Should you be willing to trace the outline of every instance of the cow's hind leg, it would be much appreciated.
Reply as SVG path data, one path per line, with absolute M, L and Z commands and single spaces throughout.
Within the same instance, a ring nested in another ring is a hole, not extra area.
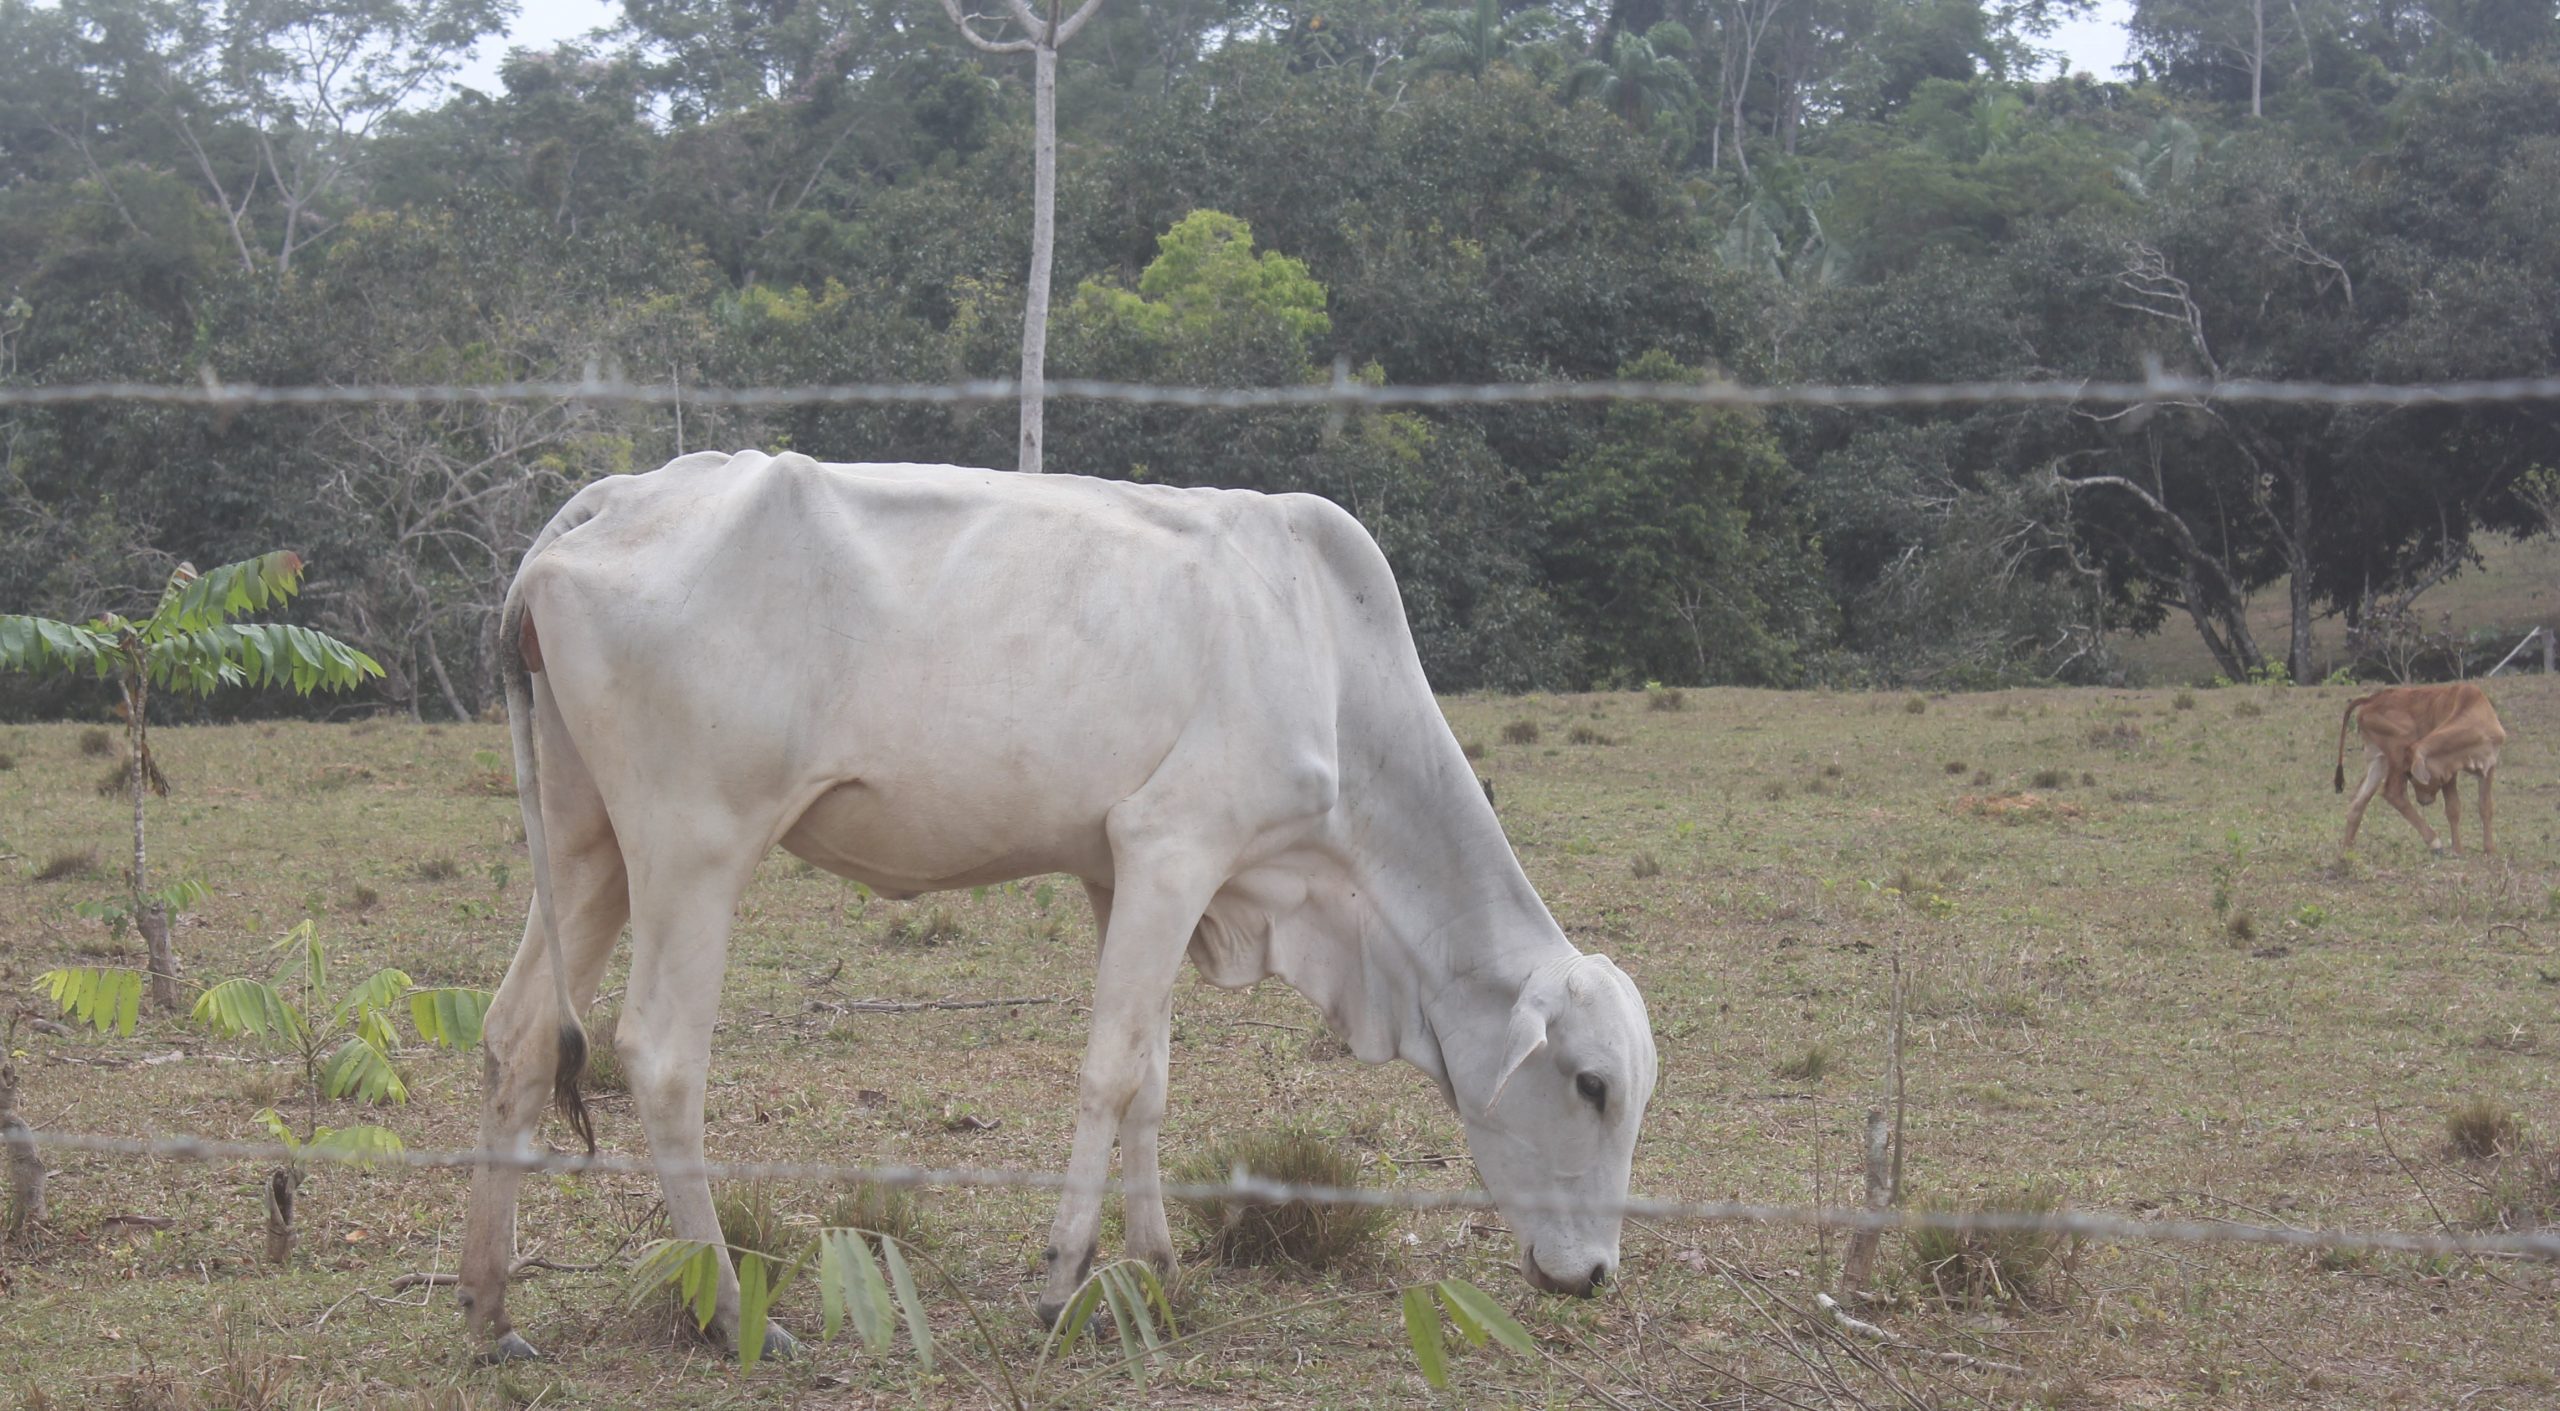
M 1101 1196 L 1116 1135 L 1131 1182 L 1127 1207 L 1131 1253 L 1169 1263 L 1171 1248 L 1157 1176 L 1155 1144 L 1164 1102 L 1171 991 L 1199 921 L 1222 874 L 1195 856 L 1141 846 L 1126 846 L 1115 828 L 1115 878 L 1098 965 L 1089 1039 L 1080 1075 L 1077 1121 L 1066 1184 L 1046 1255 L 1048 1272 L 1037 1312 L 1044 1325 L 1052 1325 L 1093 1266 L 1097 1251 Z
M 2368 750 L 2368 768 L 2349 804 L 2346 829 L 2341 846 L 2341 852 L 2352 851 L 2366 809 L 2383 782 L 2387 772 L 2387 763 L 2383 755 L 2377 751 Z
M 2493 833 L 2491 792 L 2494 769 L 2482 771 L 2479 780 L 2479 809 L 2481 817 L 2482 848 L 2484 855 L 2494 856 L 2496 852 Z
M 632 974 L 614 1040 L 659 1173 L 673 1238 L 713 1245 L 721 1270 L 713 1320 L 706 1331 L 724 1346 L 735 1348 L 740 1305 L 734 1265 L 724 1243 L 704 1165 L 704 1103 L 709 1057 L 734 911 L 758 861 L 753 848 L 768 835 L 760 823 L 712 816 L 707 808 L 679 822 L 661 820 L 652 826 L 645 846 L 625 836 L 633 874 Z M 789 1356 L 797 1344 L 776 1326 L 767 1333 L 766 1356 Z
M 2448 821 L 2449 851 L 2458 856 L 2461 852 L 2460 835 L 2460 810 L 2458 794 L 2458 774 L 2446 778 L 2441 789 Z
M 573 1006 L 582 1012 L 592 1000 L 627 914 L 626 878 L 622 858 L 600 802 L 569 750 L 546 741 L 545 815 L 554 903 L 560 911 L 560 950 Z M 541 940 L 538 917 L 528 917 L 526 936 L 483 1022 L 484 1104 L 480 1142 L 483 1151 L 529 1154 L 536 1125 L 553 1096 L 561 1036 L 547 947 Z M 515 1213 L 523 1172 L 514 1167 L 482 1166 L 472 1176 L 457 1300 L 474 1331 L 490 1340 L 484 1358 L 504 1361 L 534 1356 L 534 1349 L 512 1329 L 504 1303 L 513 1258 Z

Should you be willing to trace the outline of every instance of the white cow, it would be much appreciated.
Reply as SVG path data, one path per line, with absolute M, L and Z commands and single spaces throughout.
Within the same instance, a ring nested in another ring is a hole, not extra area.
M 1050 1319 L 1091 1267 L 1114 1137 L 1123 1159 L 1128 1253 L 1167 1265 L 1174 1254 L 1157 1172 L 1172 989 L 1185 955 L 1211 983 L 1238 988 L 1275 974 L 1309 998 L 1362 1060 L 1404 1059 L 1432 1076 L 1463 1119 L 1481 1177 L 1521 1239 L 1521 1270 L 1539 1288 L 1587 1294 L 1613 1273 L 1634 1141 L 1657 1071 L 1642 997 L 1618 967 L 1573 949 L 1530 886 L 1428 689 L 1386 561 L 1357 521 L 1326 500 L 932 466 L 839 465 L 748 452 L 696 455 L 583 489 L 536 538 L 505 604 L 509 702 L 536 894 L 524 941 L 487 1016 L 486 1149 L 522 1151 L 554 1091 L 572 1111 L 585 1042 L 579 1023 L 626 918 L 634 931 L 628 994 L 615 1038 L 679 1238 L 719 1238 L 702 1159 L 705 1073 L 732 914 L 758 862 L 774 845 L 893 897 L 1063 871 L 1083 880 L 1103 935 L 1065 1192 L 1054 1223 L 1041 1314 Z M 459 1299 L 495 1358 L 534 1355 L 503 1312 L 519 1174 L 485 1167 L 474 1175 Z M 737 1286 L 725 1266 L 714 1329 L 734 1336 Z

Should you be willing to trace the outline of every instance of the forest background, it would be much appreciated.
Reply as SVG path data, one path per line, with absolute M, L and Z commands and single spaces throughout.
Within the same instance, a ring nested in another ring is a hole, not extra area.
M 2560 337 L 2560 5 L 2542 0 L 2137 0 L 2122 81 L 2041 75 L 2069 0 L 1621 0 L 1608 4 L 1112 0 L 1059 58 L 1060 179 L 1049 375 L 1216 386 L 1616 377 L 1870 383 L 2138 377 L 2149 364 L 2196 376 L 2394 383 L 2549 374 Z M 1030 60 L 973 51 L 936 0 L 626 0 L 609 34 L 507 57 L 494 92 L 451 80 L 513 13 L 504 0 L 0 0 L 0 386 L 92 381 L 350 384 L 575 378 L 595 369 L 678 388 L 1009 377 L 1019 358 L 1032 193 Z M 2549 536 L 2560 517 L 2560 405 L 2382 408 L 2209 402 L 1848 411 L 1541 405 L 1352 414 L 1051 404 L 1046 464 L 1058 472 L 1326 494 L 1362 517 L 1395 565 L 1425 664 L 1442 691 L 1679 684 L 1976 686 L 2122 680 L 2129 634 L 2190 633 L 2230 680 L 2421 676 L 2479 668 L 2418 596 L 2474 564 L 2495 536 Z M 67 619 L 141 606 L 171 568 L 291 547 L 313 565 L 298 613 L 384 663 L 373 704 L 467 718 L 496 702 L 495 610 L 524 544 L 577 485 L 704 448 L 1011 466 L 1011 406 L 603 407 L 565 403 L 226 410 L 121 403 L 0 411 L 0 607 Z M 0 712 L 95 708 L 75 684 L 7 680 Z

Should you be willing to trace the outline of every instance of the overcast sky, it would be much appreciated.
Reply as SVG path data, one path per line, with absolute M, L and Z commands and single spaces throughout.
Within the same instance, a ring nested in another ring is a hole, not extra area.
M 508 36 L 485 41 L 473 60 L 457 77 L 459 83 L 494 93 L 500 90 L 497 70 L 506 52 L 513 47 L 546 49 L 555 43 L 613 23 L 619 18 L 619 0 L 521 0 L 521 10 Z M 2103 79 L 2115 77 L 2114 68 L 2124 57 L 2123 22 L 2129 12 L 2130 0 L 2098 0 L 2091 17 L 2067 21 L 2048 42 L 2066 53 L 2068 67 Z

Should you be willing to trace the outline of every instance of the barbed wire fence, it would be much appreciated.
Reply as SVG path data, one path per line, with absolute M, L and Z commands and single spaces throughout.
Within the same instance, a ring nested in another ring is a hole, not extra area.
M 1848 1231 L 2034 1232 L 2104 1241 L 2255 1245 L 2299 1249 L 2560 1260 L 2560 1232 L 2434 1233 L 2124 1217 L 2077 1211 L 1948 1210 L 1809 1205 L 1737 1201 L 1687 1201 L 1631 1196 L 1614 1209 L 1620 1217 Z M 365 1152 L 184 1136 L 141 1138 L 23 1129 L 0 1135 L 0 1146 L 87 1153 L 127 1159 L 197 1163 L 239 1161 L 324 1163 L 381 1171 L 442 1172 L 486 1167 L 555 1175 L 612 1175 L 877 1186 L 901 1189 L 1016 1189 L 1063 1192 L 1068 1183 L 1063 1173 L 995 1167 L 938 1168 L 901 1164 L 712 1161 L 656 1163 L 648 1158 L 529 1150 L 429 1149 Z M 1416 1211 L 1498 1212 L 1504 1207 L 1482 1189 L 1433 1190 L 1329 1186 L 1277 1181 L 1240 1170 L 1221 1183 L 1165 1181 L 1160 1188 L 1167 1198 L 1253 1205 L 1304 1204 Z M 1515 1198 L 1506 1204 L 1514 1212 L 1593 1213 L 1593 1202 Z M 1117 1179 L 1104 1183 L 1106 1193 L 1124 1189 Z
M 1253 388 L 1190 387 L 1068 379 L 1043 384 L 1048 399 L 1222 411 L 1289 409 L 1332 412 L 1627 402 L 1742 408 L 1925 409 L 2011 404 L 2120 407 L 2212 403 L 2407 409 L 2560 403 L 2560 375 L 2413 384 L 2357 384 L 2202 378 L 2168 371 L 2154 361 L 2135 379 L 1984 380 L 1925 384 L 1854 385 L 1556 380 L 1456 385 L 1382 386 L 1355 381 L 1343 362 L 1320 384 Z M 532 403 L 651 405 L 735 409 L 894 404 L 999 405 L 1019 400 L 1022 385 L 1006 378 L 932 384 L 878 382 L 725 388 L 636 381 L 601 361 L 575 379 L 476 383 L 280 386 L 224 382 L 207 366 L 194 384 L 115 381 L 0 387 L 0 412 L 136 404 L 236 412 L 255 409 Z M 2424 1231 L 2117 1217 L 2085 1211 L 1950 1210 L 1635 1198 L 1624 1201 L 1620 1214 L 1638 1218 L 1847 1231 L 2035 1232 L 2100 1241 L 2225 1245 L 2560 1261 L 2560 1233 Z M 487 1165 L 536 1172 L 866 1184 L 911 1189 L 1064 1189 L 1063 1174 L 1025 1169 L 719 1161 L 681 1168 L 634 1157 L 449 1149 L 357 1154 L 190 1136 L 139 1138 L 17 1127 L 0 1134 L 0 1147 L 84 1153 L 125 1160 L 192 1162 L 348 1162 L 377 1170 L 450 1171 Z M 1227 1183 L 1164 1183 L 1168 1198 L 1275 1204 L 1291 1202 L 1414 1210 L 1495 1211 L 1497 1203 L 1483 1191 L 1347 1188 L 1282 1183 L 1239 1171 Z

